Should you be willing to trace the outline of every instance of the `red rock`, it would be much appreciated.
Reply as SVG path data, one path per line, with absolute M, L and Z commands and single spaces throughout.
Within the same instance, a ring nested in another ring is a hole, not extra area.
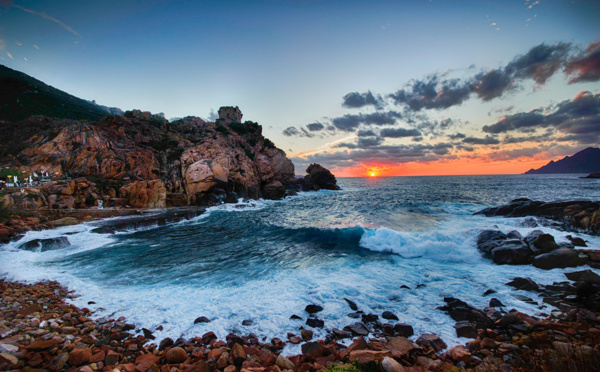
M 316 363 L 318 363 L 323 366 L 326 367 L 330 365 L 335 363 L 336 360 L 335 355 L 331 354 L 325 357 L 316 358 Z
M 184 363 L 187 358 L 187 352 L 181 348 L 179 347 L 175 347 L 170 349 L 169 350 L 165 355 L 165 358 L 168 362 L 173 363 Z
M 19 360 L 17 357 L 11 354 L 5 353 L 0 353 L 0 364 L 1 364 L 5 363 L 8 367 L 14 368 L 18 366 Z
M 276 363 L 277 356 L 271 353 L 272 354 L 266 354 L 264 353 L 260 355 L 260 360 L 263 365 L 266 366 L 272 365 Z
M 122 364 L 121 367 L 122 371 L 127 372 L 135 372 L 136 370 L 136 365 L 133 363 Z
M 381 364 L 385 372 L 405 372 L 403 366 L 394 359 L 389 357 L 385 357 L 382 361 Z
M 232 365 L 229 365 L 229 366 L 225 368 L 223 372 L 236 372 L 236 367 Z
M 487 337 L 482 340 L 481 339 L 480 347 L 483 348 L 492 349 L 497 347 L 496 343 L 495 341 Z
M 461 345 L 457 345 L 449 350 L 450 354 L 452 358 L 455 362 L 462 362 L 460 361 L 467 363 L 471 361 L 472 357 L 471 352 L 467 351 L 465 347 Z
M 289 342 L 293 344 L 298 344 L 302 342 L 302 339 L 301 338 L 297 336 L 294 336 L 289 338 Z
M 90 359 L 90 363 L 95 363 L 101 361 L 103 361 L 105 358 L 105 353 L 104 351 L 100 351 L 96 353 L 92 355 L 92 356 Z
M 234 344 L 231 351 L 231 355 L 233 359 L 235 365 L 241 365 L 246 359 L 247 355 L 242 346 L 237 343 L 235 344 Z
M 249 355 L 260 355 L 260 350 L 255 347 L 242 346 L 246 354 Z
M 208 359 L 218 359 L 225 350 L 221 348 L 217 348 L 219 349 L 214 349 L 210 350 L 207 356 Z
M 93 369 L 90 367 L 86 365 L 87 366 L 84 366 L 78 369 L 78 372 L 93 372 Z
M 349 359 L 351 362 L 357 362 L 362 364 L 366 364 L 375 361 L 381 361 L 385 357 L 391 357 L 392 355 L 391 351 L 386 351 L 364 350 L 355 350 L 350 352 Z
M 51 339 L 49 340 L 39 340 L 34 342 L 26 347 L 27 349 L 32 350 L 41 350 L 49 348 L 54 346 L 58 343 L 55 339 Z
M 295 364 L 289 359 L 283 356 L 284 355 L 279 355 L 276 360 L 276 365 L 281 368 L 285 370 L 295 370 L 296 368 Z
M 417 347 L 413 342 L 409 340 L 405 337 L 394 337 L 389 340 L 388 345 L 390 347 L 394 357 L 399 358 L 406 356 L 410 353 L 409 352 Z
M 107 366 L 114 366 L 118 364 L 121 358 L 120 354 L 117 353 L 111 350 L 107 350 L 105 358 L 104 360 Z
M 74 366 L 79 366 L 85 363 L 89 362 L 89 361 L 92 356 L 92 351 L 90 348 L 76 349 L 78 348 L 74 349 L 70 352 L 68 361 L 69 365 Z
M 368 346 L 364 338 L 360 337 L 356 339 L 355 339 L 352 344 L 347 347 L 340 355 L 340 358 L 343 360 L 350 355 L 351 352 L 355 350 L 359 350 L 366 349 Z

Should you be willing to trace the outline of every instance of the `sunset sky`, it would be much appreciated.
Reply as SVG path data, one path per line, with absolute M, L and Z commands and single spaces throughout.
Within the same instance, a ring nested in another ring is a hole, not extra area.
M 247 119 L 264 125 L 263 133 L 291 156 L 300 175 L 309 163 L 317 162 L 331 169 L 337 176 L 519 173 L 600 143 L 600 2 L 593 0 L 523 0 L 491 1 L 445 0 L 377 1 L 328 0 L 202 1 L 74 1 L 0 0 L 0 63 L 23 72 L 78 97 L 125 109 L 142 109 L 174 118 L 191 115 L 212 119 L 220 106 L 238 105 Z

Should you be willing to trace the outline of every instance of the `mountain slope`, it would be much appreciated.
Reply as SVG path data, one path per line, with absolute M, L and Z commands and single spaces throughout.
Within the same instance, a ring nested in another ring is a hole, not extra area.
M 524 173 L 526 174 L 546 174 L 569 173 L 590 173 L 600 171 L 600 148 L 595 148 L 589 147 L 571 156 L 567 156 L 561 160 L 553 161 L 538 169 L 532 169 Z
M 46 84 L 25 74 L 2 65 L 0 65 L 0 120 L 13 122 L 23 120 L 32 115 L 41 115 L 49 117 L 82 120 L 97 120 L 109 114 L 98 106 L 57 89 Z

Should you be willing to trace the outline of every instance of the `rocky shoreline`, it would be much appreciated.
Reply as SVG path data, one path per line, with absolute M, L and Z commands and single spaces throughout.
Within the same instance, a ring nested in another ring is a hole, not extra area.
M 471 338 L 470 342 L 447 349 L 445 342 L 433 333 L 420 335 L 413 343 L 413 330 L 410 325 L 394 322 L 398 316 L 387 311 L 379 315 L 359 312 L 355 303 L 347 299 L 349 310 L 354 311 L 357 322 L 342 329 L 326 329 L 329 334 L 322 340 L 313 340 L 312 327 L 323 327 L 327 322 L 317 318 L 323 306 L 311 304 L 306 307 L 306 325 L 288 332 L 286 341 L 276 338 L 269 340 L 259 335 L 228 335 L 222 341 L 212 332 L 188 338 L 157 340 L 150 330 L 129 323 L 123 318 L 93 320 L 93 311 L 67 303 L 77 295 L 52 281 L 28 284 L 0 280 L 0 370 L 41 371 L 128 371 L 269 372 L 295 371 L 299 372 L 329 370 L 405 372 L 470 370 L 477 371 L 597 371 L 600 365 L 600 277 L 588 269 L 566 274 L 568 281 L 542 286 L 527 278 L 516 278 L 509 283 L 517 291 L 536 291 L 544 295 L 544 303 L 559 307 L 548 314 L 540 313 L 534 316 L 507 309 L 495 298 L 490 298 L 490 306 L 480 310 L 454 298 L 444 298 L 446 305 L 439 308 L 455 319 L 457 336 Z M 287 343 L 301 344 L 302 354 L 286 357 L 282 351 Z M 346 347 L 339 342 L 345 339 L 354 339 Z M 489 290 L 484 296 L 494 293 Z

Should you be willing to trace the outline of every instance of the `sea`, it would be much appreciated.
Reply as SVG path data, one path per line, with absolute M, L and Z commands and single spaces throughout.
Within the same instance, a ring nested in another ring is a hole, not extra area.
M 561 243 L 569 233 L 546 226 L 528 227 L 523 218 L 485 217 L 474 212 L 524 197 L 536 200 L 600 200 L 600 180 L 583 179 L 578 175 L 491 175 L 487 176 L 463 176 L 338 178 L 339 191 L 304 192 L 278 201 L 246 200 L 210 208 L 196 218 L 160 226 L 156 225 L 114 233 L 95 233 L 98 226 L 114 223 L 114 219 L 27 233 L 19 240 L 0 246 L 0 277 L 20 281 L 56 280 L 76 291 L 75 305 L 94 311 L 94 318 L 115 318 L 123 316 L 131 323 L 154 331 L 157 338 L 189 338 L 213 331 L 222 339 L 231 332 L 242 335 L 253 333 L 261 337 L 286 339 L 287 331 L 298 335 L 308 316 L 304 309 L 309 304 L 321 305 L 324 310 L 316 315 L 325 322 L 325 329 L 313 328 L 317 337 L 324 337 L 329 330 L 354 323 L 346 298 L 356 303 L 361 311 L 381 316 L 383 311 L 392 311 L 401 322 L 413 325 L 416 339 L 421 333 L 436 333 L 450 346 L 468 341 L 457 337 L 450 317 L 438 308 L 447 296 L 458 298 L 478 308 L 486 307 L 493 296 L 507 307 L 542 317 L 556 309 L 544 303 L 537 293 L 518 291 L 505 284 L 515 277 L 529 277 L 542 285 L 566 280 L 564 273 L 578 269 L 541 270 L 530 265 L 520 266 L 498 265 L 482 257 L 476 246 L 477 235 L 484 229 L 517 230 L 524 236 L 535 228 L 550 233 Z M 66 236 L 72 246 L 41 252 L 21 248 L 27 241 Z M 575 233 L 587 241 L 591 249 L 600 249 L 600 237 Z M 194 319 L 206 316 L 211 322 L 194 324 Z M 298 353 L 297 346 L 289 345 L 286 354 Z M 523 301 L 519 295 L 530 297 L 537 305 Z M 497 292 L 491 295 L 483 295 L 489 288 Z M 303 319 L 290 319 L 294 314 Z

